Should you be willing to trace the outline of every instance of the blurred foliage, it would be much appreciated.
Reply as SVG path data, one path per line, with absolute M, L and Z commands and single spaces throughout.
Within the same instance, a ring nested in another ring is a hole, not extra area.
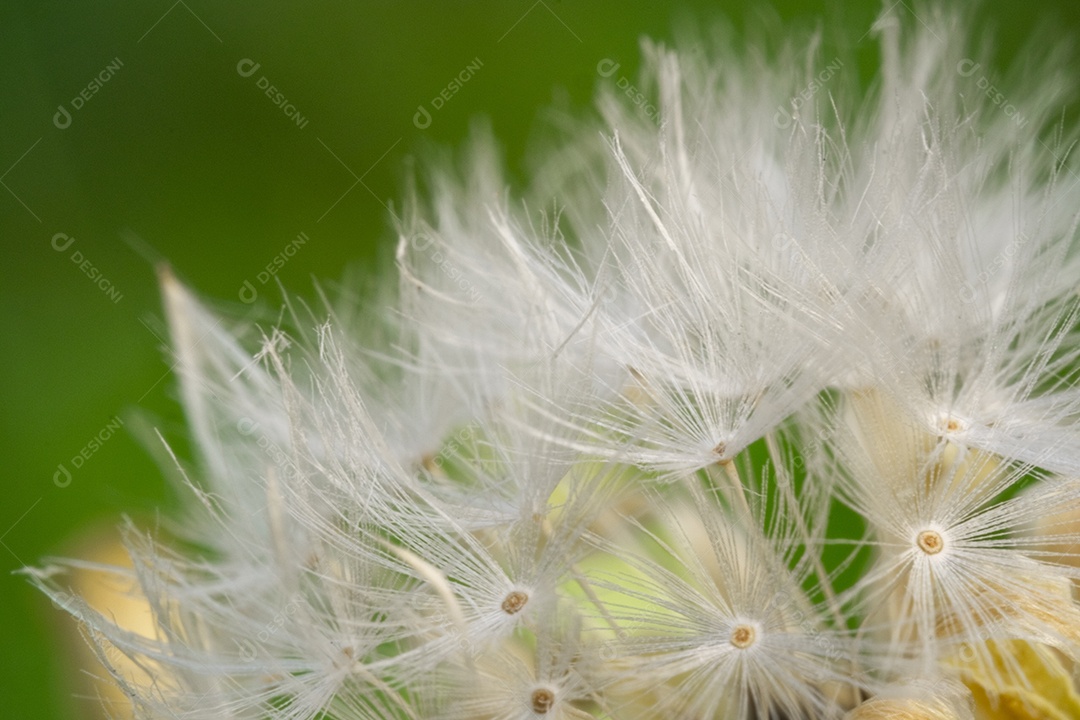
M 0 520 L 0 604 L 4 615 L 0 683 L 7 718 L 87 718 L 97 701 L 73 698 L 75 657 L 62 616 L 11 571 L 55 553 L 84 555 L 91 551 L 86 528 L 114 525 L 124 512 L 147 524 L 176 502 L 164 471 L 154 460 L 151 427 L 173 437 L 183 436 L 175 379 L 163 357 L 164 334 L 153 267 L 165 259 L 194 288 L 238 317 L 272 321 L 276 292 L 268 267 L 290 291 L 311 297 L 314 277 L 332 286 L 350 263 L 368 275 L 389 270 L 393 236 L 385 206 L 400 194 L 406 158 L 432 144 L 460 146 L 474 118 L 488 117 L 518 183 L 525 177 L 530 144 L 543 127 L 546 107 L 586 108 L 601 78 L 596 67 L 603 58 L 618 61 L 629 78 L 636 72 L 640 35 L 671 39 L 677 28 L 728 16 L 738 29 L 759 22 L 858 38 L 859 78 L 870 77 L 878 57 L 870 26 L 881 5 L 787 0 L 764 12 L 759 3 L 487 0 L 473 2 L 211 3 L 194 0 L 78 4 L 39 0 L 16 0 L 0 5 L 0 183 L 0 231 L 5 253 L 0 268 L 0 335 L 9 352 L 1 382 L 5 490 Z M 1037 31 L 1074 39 L 1080 31 L 1080 7 L 1074 1 L 1017 3 L 984 2 L 979 17 L 998 29 L 997 68 L 1019 60 L 1025 39 Z M 419 129 L 412 119 L 476 59 L 483 64 Z M 272 83 L 303 118 L 301 128 L 262 90 Z M 245 280 L 260 292 L 254 306 L 240 301 Z M 309 240 L 290 257 L 281 254 L 301 231 Z M 260 65 L 248 78 L 237 69 L 245 58 Z M 61 104 L 71 117 L 65 129 L 53 122 Z M 105 428 L 119 416 L 125 425 L 108 437 Z

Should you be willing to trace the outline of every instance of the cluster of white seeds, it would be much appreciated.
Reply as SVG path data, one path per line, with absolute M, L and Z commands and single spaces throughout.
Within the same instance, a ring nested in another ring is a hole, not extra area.
M 182 522 L 163 533 L 126 532 L 133 568 L 93 568 L 135 587 L 156 620 L 152 636 L 127 630 L 121 620 L 67 597 L 68 572 L 84 566 L 61 559 L 27 573 L 81 621 L 139 718 L 310 720 L 703 719 L 1080 717 L 1075 675 L 1080 654 L 1080 525 L 1080 170 L 1059 117 L 1070 85 L 1050 60 L 1025 84 L 997 84 L 1026 119 L 1022 128 L 974 83 L 964 23 L 923 9 L 919 23 L 887 12 L 876 24 L 884 62 L 871 93 L 859 95 L 852 62 L 823 78 L 816 39 L 768 54 L 733 43 L 725 32 L 669 49 L 646 42 L 639 89 L 657 112 L 647 112 L 602 84 L 597 118 L 570 123 L 521 197 L 510 197 L 492 140 L 478 132 L 462 162 L 437 164 L 397 217 L 399 282 L 371 300 L 330 301 L 320 310 L 289 300 L 279 328 L 242 328 L 210 312 L 166 270 L 163 288 L 195 457 L 176 461 L 192 500 Z

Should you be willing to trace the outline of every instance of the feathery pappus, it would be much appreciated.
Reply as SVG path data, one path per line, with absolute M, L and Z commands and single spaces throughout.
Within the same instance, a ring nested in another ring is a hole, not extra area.
M 668 46 L 645 40 L 639 88 L 655 113 L 602 82 L 595 117 L 567 120 L 529 188 L 514 196 L 490 132 L 476 131 L 462 161 L 438 160 L 408 191 L 397 222 L 396 280 L 360 313 L 343 298 L 313 309 L 289 298 L 285 322 L 271 329 L 230 327 L 166 268 L 160 278 L 194 457 L 176 458 L 190 503 L 166 534 L 126 527 L 131 569 L 53 558 L 25 574 L 78 620 L 139 718 L 308 720 L 867 719 L 1080 718 L 1080 378 L 1080 168 L 1071 150 L 1077 132 L 1059 118 L 1076 91 L 1054 52 L 1021 82 L 1000 84 L 1023 123 L 972 80 L 969 19 L 922 5 L 917 19 L 886 10 L 873 27 L 882 65 L 870 90 L 860 92 L 852 61 L 829 59 L 817 34 L 767 49 L 736 41 L 725 28 Z M 71 594 L 68 577 L 85 569 L 133 586 L 154 615 L 154 635 L 135 634 Z

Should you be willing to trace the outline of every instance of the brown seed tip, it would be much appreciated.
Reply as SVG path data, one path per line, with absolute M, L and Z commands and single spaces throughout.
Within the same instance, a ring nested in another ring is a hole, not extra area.
M 944 548 L 944 541 L 940 533 L 934 530 L 924 530 L 918 536 L 916 541 L 919 548 L 928 555 L 934 555 L 940 553 Z
M 503 601 L 501 605 L 502 610 L 509 615 L 513 615 L 519 612 L 525 606 L 529 599 L 527 594 L 521 591 L 516 590 L 509 593 Z
M 753 627 L 746 625 L 739 625 L 734 628 L 731 634 L 730 639 L 731 644 L 737 648 L 741 649 L 745 649 L 751 646 L 755 641 L 756 633 Z
M 531 698 L 531 706 L 533 711 L 538 714 L 545 714 L 551 709 L 555 702 L 555 695 L 553 691 L 547 688 L 537 688 L 532 691 Z

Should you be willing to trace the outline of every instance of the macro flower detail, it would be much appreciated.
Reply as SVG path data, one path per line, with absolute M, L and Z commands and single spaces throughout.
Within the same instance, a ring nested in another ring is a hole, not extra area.
M 139 718 L 379 720 L 933 718 L 1079 717 L 1080 604 L 1080 170 L 1070 151 L 1075 134 L 1056 118 L 1073 91 L 1052 66 L 1009 96 L 1027 119 L 1020 127 L 964 75 L 966 23 L 957 17 L 921 9 L 918 22 L 885 11 L 874 27 L 883 62 L 872 91 L 860 94 L 846 64 L 824 85 L 818 35 L 768 53 L 736 44 L 722 31 L 668 48 L 646 41 L 640 84 L 658 112 L 647 114 L 612 87 L 600 91 L 597 117 L 572 122 L 520 197 L 508 190 L 493 138 L 478 129 L 462 162 L 438 161 L 409 185 L 397 222 L 396 280 L 363 303 L 324 296 L 321 308 L 289 298 L 275 328 L 245 327 L 211 310 L 166 267 L 160 278 L 193 453 L 186 459 L 161 437 L 189 499 L 185 515 L 163 531 L 125 529 L 133 568 L 88 568 L 132 588 L 154 615 L 155 634 L 137 634 L 70 595 L 67 576 L 86 564 L 57 558 L 24 573 L 81 623 Z

